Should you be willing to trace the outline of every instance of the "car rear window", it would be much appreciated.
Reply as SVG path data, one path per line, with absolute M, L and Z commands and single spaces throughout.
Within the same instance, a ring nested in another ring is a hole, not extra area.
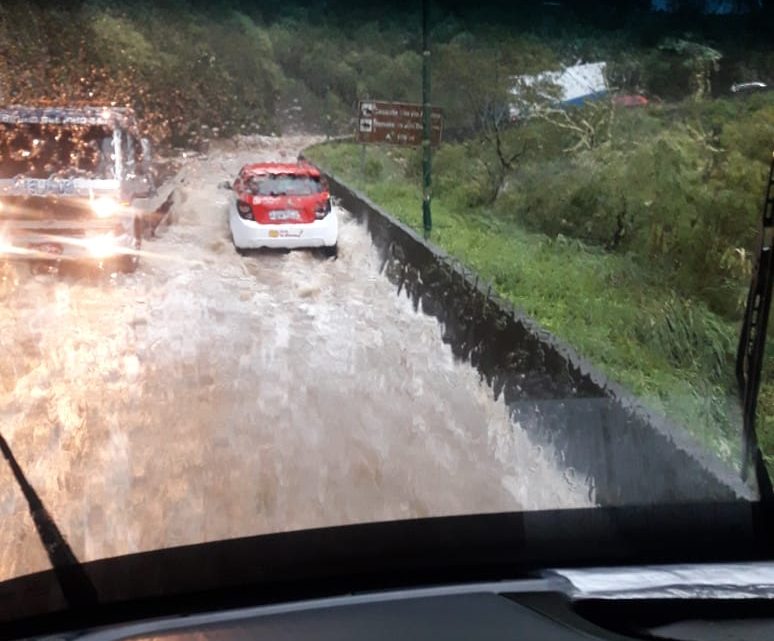
M 273 196 L 289 195 L 302 196 L 320 193 L 324 190 L 318 177 L 303 176 L 288 174 L 279 174 L 275 175 L 261 175 L 248 178 L 247 183 L 247 187 L 250 192 L 255 195 L 266 196 Z

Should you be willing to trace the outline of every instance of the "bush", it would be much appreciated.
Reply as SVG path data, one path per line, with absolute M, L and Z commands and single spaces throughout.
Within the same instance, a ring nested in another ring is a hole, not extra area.
M 367 180 L 372 181 L 376 181 L 381 178 L 384 169 L 380 158 L 371 156 L 367 158 L 364 167 L 364 175 Z
M 533 164 L 519 172 L 509 185 L 508 196 L 504 195 L 497 207 L 498 211 L 513 216 L 528 228 L 553 236 L 562 235 L 575 237 L 587 243 L 615 249 L 629 238 L 631 222 L 624 191 L 621 187 L 621 169 L 618 163 L 611 161 L 603 163 L 594 158 L 600 154 L 590 154 L 576 161 L 566 158 L 556 160 L 543 165 Z M 518 199 L 512 192 L 519 192 Z
M 445 198 L 450 203 L 454 203 L 457 208 L 464 209 L 490 204 L 494 199 L 494 189 L 493 178 L 489 173 L 486 165 L 482 158 L 482 150 L 473 148 L 473 143 L 448 144 L 441 147 L 434 156 L 434 193 Z M 489 161 L 495 162 L 493 158 Z
M 674 365 L 681 368 L 706 372 L 709 378 L 716 381 L 728 382 L 733 364 L 731 357 L 735 348 L 736 337 L 729 329 L 728 325 L 722 322 L 703 305 L 687 299 L 673 298 L 663 302 L 658 310 L 652 316 L 649 324 L 636 326 L 634 329 L 640 341 L 665 354 Z
M 146 131 L 156 141 L 182 145 L 195 142 L 206 124 L 223 136 L 250 128 L 269 128 L 275 112 L 280 74 L 266 32 L 249 17 L 222 6 L 215 16 L 208 16 L 183 2 L 170 7 L 141 2 L 114 7 L 97 1 L 75 7 L 69 12 L 12 5 L 1 9 L 0 42 L 5 55 L 0 60 L 0 77 L 10 102 L 32 103 L 45 99 L 62 103 L 78 101 L 134 107 Z
M 612 143 L 590 151 L 541 158 L 530 156 L 509 179 L 493 210 L 500 216 L 517 220 L 528 228 L 555 237 L 562 234 L 605 249 L 634 255 L 642 264 L 660 269 L 670 284 L 685 295 L 699 297 L 713 310 L 728 318 L 740 317 L 760 222 L 760 204 L 767 168 L 767 146 L 760 141 L 774 138 L 770 104 L 764 101 L 753 109 L 727 103 L 696 113 L 690 104 L 683 111 L 684 121 L 673 112 L 666 123 L 658 113 L 621 114 Z M 467 144 L 466 162 L 473 166 L 481 159 L 472 145 Z M 464 179 L 455 180 L 455 168 L 444 179 L 455 189 L 463 189 Z M 714 134 L 701 128 L 708 121 L 716 121 Z M 722 121 L 722 113 L 735 119 Z

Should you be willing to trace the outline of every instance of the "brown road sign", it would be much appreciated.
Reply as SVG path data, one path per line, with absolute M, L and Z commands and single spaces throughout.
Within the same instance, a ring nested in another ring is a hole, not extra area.
M 423 111 L 422 104 L 392 102 L 369 100 L 362 100 L 358 106 L 356 140 L 360 143 L 376 143 L 415 146 L 421 145 L 422 141 L 423 122 L 422 121 Z M 440 145 L 442 133 L 442 112 L 440 108 L 432 107 L 431 124 L 431 144 L 435 146 Z

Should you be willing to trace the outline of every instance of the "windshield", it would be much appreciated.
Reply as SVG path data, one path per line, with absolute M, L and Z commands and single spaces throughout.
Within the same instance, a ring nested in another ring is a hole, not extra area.
M 353 3 L 337 0 L 175 2 L 81 0 L 71 11 L 41 3 L 0 8 L 0 94 L 5 106 L 40 124 L 0 124 L 0 443 L 0 581 L 67 564 L 188 545 L 333 526 L 449 516 L 650 506 L 760 502 L 774 466 L 774 343 L 764 317 L 773 194 L 771 167 L 774 144 L 774 9 L 771 2 L 648 1 L 528 2 L 433 0 L 423 18 L 420 2 Z M 120 188 L 93 181 L 68 200 L 64 177 L 108 178 L 120 171 Z M 41 508 L 62 544 L 53 547 L 40 531 Z M 62 122 L 115 123 L 110 126 L 50 124 L 54 106 Z M 256 198 L 242 198 L 245 181 Z
M 0 124 L 0 178 L 14 178 L 21 175 L 29 178 L 76 177 L 107 178 L 114 169 L 111 161 L 112 133 L 107 127 L 96 126 L 48 125 L 21 123 L 17 124 Z
M 247 188 L 253 195 L 266 196 L 280 196 L 284 195 L 293 196 L 307 196 L 323 192 L 319 179 L 312 178 L 304 176 L 285 174 L 278 174 L 270 176 L 258 176 L 250 177 L 247 181 Z

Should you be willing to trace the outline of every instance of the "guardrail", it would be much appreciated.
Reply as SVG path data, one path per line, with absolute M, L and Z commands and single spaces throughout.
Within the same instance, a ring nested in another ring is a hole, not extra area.
M 595 502 L 606 506 L 691 501 L 722 501 L 757 498 L 754 490 L 742 483 L 737 474 L 680 427 L 649 410 L 629 392 L 603 375 L 573 350 L 495 294 L 479 277 L 335 176 L 326 172 L 333 197 L 365 225 L 383 260 L 382 268 L 387 277 L 412 299 L 415 308 L 438 319 L 443 329 L 443 336 L 457 358 L 468 360 L 481 373 L 498 397 L 502 394 L 515 422 L 525 430 L 533 442 L 553 450 L 559 467 L 570 468 L 589 483 Z

